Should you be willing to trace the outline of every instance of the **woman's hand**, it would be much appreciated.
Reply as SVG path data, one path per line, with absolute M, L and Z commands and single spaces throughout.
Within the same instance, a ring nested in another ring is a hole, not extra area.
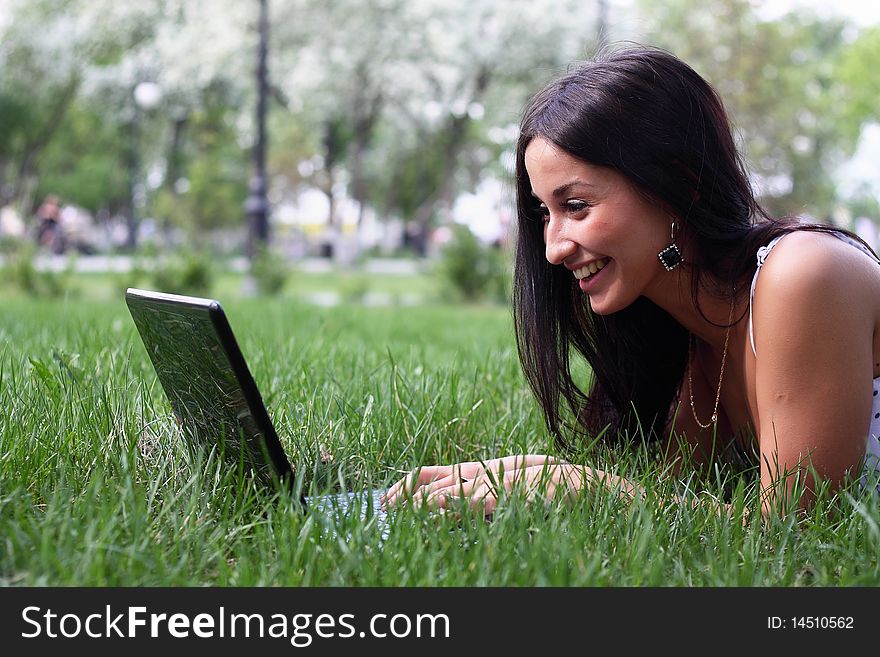
M 552 457 L 541 455 L 519 455 L 483 462 L 471 462 L 442 466 L 431 466 L 418 468 L 388 489 L 381 502 L 387 507 L 392 507 L 409 499 L 435 510 L 452 508 L 465 499 L 469 508 L 480 509 L 486 515 L 493 514 L 501 491 L 509 491 L 519 485 L 524 487 L 529 497 L 539 494 L 550 500 L 558 492 L 568 497 L 576 496 L 583 486 L 589 473 L 589 469 L 561 462 Z

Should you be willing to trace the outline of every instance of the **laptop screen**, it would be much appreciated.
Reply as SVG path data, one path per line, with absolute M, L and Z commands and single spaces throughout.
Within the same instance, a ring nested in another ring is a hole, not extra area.
M 186 437 L 196 446 L 220 449 L 225 459 L 233 463 L 246 463 L 266 484 L 276 478 L 292 480 L 290 466 L 261 398 L 219 303 L 213 300 L 128 289 L 126 302 L 166 395 Z

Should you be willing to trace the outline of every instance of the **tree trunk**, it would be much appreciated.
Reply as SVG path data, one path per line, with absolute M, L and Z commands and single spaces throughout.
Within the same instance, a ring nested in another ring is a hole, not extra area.
M 63 120 L 80 84 L 79 78 L 72 76 L 59 95 L 46 123 L 43 128 L 27 145 L 24 150 L 24 155 L 19 165 L 15 181 L 8 195 L 10 199 L 20 198 L 27 179 L 33 174 L 35 167 L 35 162 L 42 151 L 50 142 Z
M 432 217 L 438 213 L 446 220 L 450 218 L 455 199 L 455 179 L 458 168 L 458 159 L 467 140 L 467 133 L 471 120 L 468 113 L 458 116 L 450 115 L 445 133 L 447 137 L 444 152 L 444 164 L 442 178 L 437 190 L 430 200 L 422 205 L 416 215 L 415 220 L 418 226 L 418 233 L 426 238 L 429 230 Z M 486 92 L 492 77 L 492 70 L 485 64 L 478 69 L 474 82 L 471 103 L 479 102 Z

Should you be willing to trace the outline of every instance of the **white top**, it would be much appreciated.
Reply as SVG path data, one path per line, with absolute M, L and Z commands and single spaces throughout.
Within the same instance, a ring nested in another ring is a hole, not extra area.
M 875 485 L 880 493 L 880 437 L 880 393 L 880 377 L 873 379 L 873 394 L 870 425 L 866 443 L 865 460 L 861 478 L 862 485 Z M 753 352 L 757 358 L 757 353 L 755 347 L 752 317 L 752 306 L 757 278 L 763 264 L 773 248 L 787 233 L 773 239 L 769 244 L 758 249 L 757 256 L 757 268 L 752 281 L 750 293 L 749 322 L 750 339 Z M 832 233 L 837 237 L 868 254 L 876 261 L 876 257 L 862 245 L 845 234 Z

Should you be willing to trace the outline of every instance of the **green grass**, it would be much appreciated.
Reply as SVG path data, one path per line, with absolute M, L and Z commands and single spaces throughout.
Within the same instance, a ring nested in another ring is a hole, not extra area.
M 353 514 L 326 518 L 302 515 L 292 498 L 259 489 L 209 458 L 190 457 L 174 434 L 170 411 L 122 300 L 34 301 L 8 296 L 0 305 L 0 585 L 114 585 L 649 586 L 737 586 L 876 585 L 880 582 L 880 517 L 877 501 L 854 493 L 836 498 L 837 514 L 743 525 L 704 506 L 691 509 L 665 502 L 673 484 L 659 480 L 650 454 L 640 450 L 617 456 L 612 469 L 644 484 L 646 500 L 630 503 L 605 490 L 593 490 L 574 505 L 528 503 L 517 493 L 502 501 L 492 523 L 468 514 L 460 521 L 408 509 L 394 515 L 384 542 L 376 523 Z M 508 310 L 496 307 L 445 307 L 369 308 L 353 304 L 321 309 L 292 300 L 231 300 L 224 304 L 271 414 L 311 493 L 385 486 L 416 465 L 551 450 L 539 415 L 519 373 Z M 582 454 L 585 462 L 609 462 L 612 455 L 597 447 Z M 734 499 L 751 505 L 754 491 L 747 480 L 738 486 Z

